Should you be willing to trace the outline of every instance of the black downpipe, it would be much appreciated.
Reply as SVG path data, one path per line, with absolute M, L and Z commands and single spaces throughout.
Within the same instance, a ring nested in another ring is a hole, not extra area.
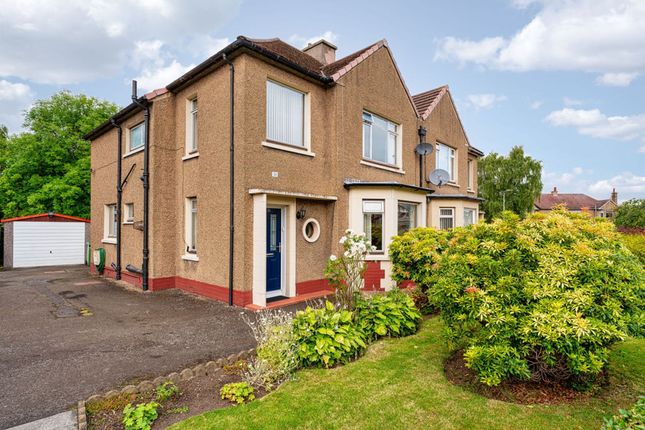
M 117 178 L 116 182 L 117 200 L 116 216 L 117 216 L 116 238 L 117 242 L 116 255 L 115 278 L 117 280 L 121 280 L 121 230 L 122 190 L 122 128 L 113 118 L 111 121 L 113 127 L 117 129 Z
M 149 225 L 148 221 L 149 215 L 149 198 L 148 194 L 149 188 L 149 124 L 150 111 L 149 104 L 145 99 L 140 100 L 137 96 L 137 80 L 132 80 L 132 101 L 144 110 L 144 127 L 145 131 L 144 146 L 144 158 L 143 173 L 141 179 L 143 183 L 143 259 L 141 272 L 142 276 L 142 287 L 143 291 L 148 291 L 148 278 L 149 272 L 148 268 L 149 254 Z
M 228 302 L 229 306 L 233 306 L 233 291 L 234 283 L 233 279 L 234 271 L 234 189 L 234 77 L 235 71 L 233 63 L 228 59 L 225 53 L 223 55 L 223 60 L 229 65 L 230 75 L 230 160 L 230 178 L 229 182 L 230 186 L 229 195 L 230 199 L 229 206 L 229 216 L 230 220 L 229 233 L 229 298 Z

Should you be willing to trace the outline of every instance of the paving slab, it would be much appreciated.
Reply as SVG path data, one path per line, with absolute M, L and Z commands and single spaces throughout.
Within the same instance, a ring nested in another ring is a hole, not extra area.
M 68 411 L 35 421 L 13 427 L 7 430 L 77 430 L 77 418 L 76 413 L 72 411 Z

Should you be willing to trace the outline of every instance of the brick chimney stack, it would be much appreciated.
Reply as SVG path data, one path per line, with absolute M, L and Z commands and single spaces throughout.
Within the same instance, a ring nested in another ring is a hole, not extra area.
M 337 47 L 329 42 L 323 39 L 316 42 L 308 44 L 302 51 L 313 57 L 324 65 L 330 64 L 336 60 L 336 53 Z
M 613 188 L 613 190 L 611 194 L 611 201 L 617 204 L 618 202 L 618 193 L 617 193 L 615 188 Z
M 556 186 L 555 185 L 551 193 L 552 196 L 556 196 L 557 198 L 558 194 L 558 191 Z

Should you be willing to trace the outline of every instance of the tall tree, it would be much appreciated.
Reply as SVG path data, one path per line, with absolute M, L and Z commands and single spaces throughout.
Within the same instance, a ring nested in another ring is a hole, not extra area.
M 512 211 L 523 216 L 531 211 L 535 200 L 540 194 L 543 186 L 541 179 L 542 163 L 525 154 L 522 146 L 514 146 L 507 157 L 493 152 L 478 161 L 478 188 L 480 196 L 485 199 L 481 205 L 488 221 L 500 214 L 504 209 Z
M 0 178 L 0 207 L 4 217 L 9 217 L 51 211 L 89 218 L 90 210 L 90 145 L 81 137 L 117 112 L 118 108 L 115 104 L 81 94 L 75 95 L 67 91 L 62 91 L 46 99 L 37 101 L 25 116 L 24 125 L 26 132 L 8 137 L 0 165 L 3 169 Z
M 630 228 L 645 229 L 645 199 L 632 199 L 621 204 L 618 209 L 617 214 L 614 221 L 617 226 Z

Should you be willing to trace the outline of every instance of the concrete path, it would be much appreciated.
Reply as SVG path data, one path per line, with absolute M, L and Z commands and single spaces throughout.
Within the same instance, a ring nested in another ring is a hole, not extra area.
M 152 293 L 132 291 L 90 275 L 85 266 L 0 271 L 0 430 L 69 410 L 80 400 L 144 379 L 166 374 L 209 360 L 214 360 L 255 346 L 250 331 L 241 318 L 242 309 L 188 295 L 175 290 Z
M 69 411 L 28 423 L 11 428 L 7 430 L 77 430 L 77 417 L 75 412 Z

